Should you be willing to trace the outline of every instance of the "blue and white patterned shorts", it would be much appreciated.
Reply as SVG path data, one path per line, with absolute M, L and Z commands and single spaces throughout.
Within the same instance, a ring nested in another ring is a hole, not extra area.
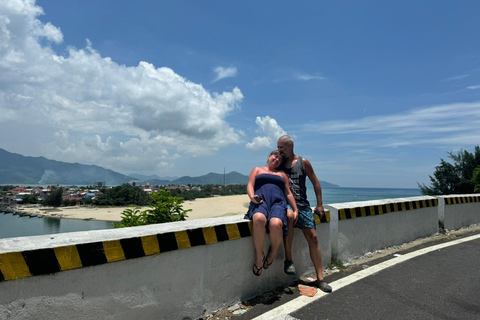
M 294 226 L 294 227 L 299 228 L 309 228 L 316 229 L 316 227 L 313 213 L 311 208 L 307 207 L 297 206 L 299 213 L 298 217 L 297 222 Z M 287 205 L 287 210 L 293 210 L 290 205 Z

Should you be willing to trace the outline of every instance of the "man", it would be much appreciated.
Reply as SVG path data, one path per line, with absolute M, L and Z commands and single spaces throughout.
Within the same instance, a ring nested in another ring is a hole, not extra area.
M 290 188 L 294 196 L 298 210 L 298 217 L 294 215 L 293 211 L 289 207 L 287 211 L 288 227 L 288 234 L 284 239 L 285 256 L 284 269 L 285 273 L 290 275 L 295 274 L 292 256 L 293 226 L 300 228 L 304 235 L 309 247 L 310 257 L 314 265 L 317 277 L 317 285 L 323 292 L 332 292 L 331 286 L 324 280 L 323 273 L 321 250 L 318 242 L 314 217 L 309 203 L 307 199 L 306 186 L 307 175 L 314 188 L 317 202 L 315 209 L 323 216 L 325 213 L 322 200 L 322 191 L 320 183 L 316 175 L 310 162 L 306 159 L 299 156 L 294 153 L 294 144 L 291 137 L 284 135 L 279 138 L 277 144 L 277 149 L 284 154 L 285 158 L 283 165 L 280 169 L 286 173 L 290 183 Z

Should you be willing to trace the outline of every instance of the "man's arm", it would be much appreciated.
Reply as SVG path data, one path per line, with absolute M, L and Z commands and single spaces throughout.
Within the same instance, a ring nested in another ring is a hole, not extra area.
M 316 197 L 317 204 L 315 208 L 315 209 L 319 211 L 322 216 L 324 215 L 325 211 L 323 206 L 322 191 L 321 185 L 320 182 L 317 177 L 311 164 L 307 159 L 303 158 L 303 163 L 304 169 L 306 173 L 314 188 L 314 190 Z

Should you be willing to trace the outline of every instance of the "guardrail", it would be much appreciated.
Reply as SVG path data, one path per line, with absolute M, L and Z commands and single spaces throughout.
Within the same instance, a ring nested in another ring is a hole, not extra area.
M 479 223 L 479 217 L 480 195 L 452 195 L 448 196 L 438 196 L 439 204 L 439 222 L 442 227 L 448 230 L 455 230 L 467 225 Z
M 331 212 L 333 218 L 331 223 L 332 235 L 332 255 L 341 261 L 347 261 L 362 254 L 416 239 L 429 236 L 438 232 L 438 200 L 433 197 L 413 197 L 403 198 L 333 204 L 326 206 Z
M 250 222 L 239 216 L 205 219 L 129 228 L 68 233 L 42 236 L 0 239 L 0 318 L 28 319 L 35 318 L 63 319 L 68 318 L 97 319 L 101 318 L 130 319 L 136 317 L 162 319 L 193 319 L 293 281 L 301 275 L 314 273 L 306 242 L 298 228 L 294 239 L 293 254 L 298 276 L 288 276 L 283 273 L 283 255 L 281 250 L 273 265 L 259 277 L 253 276 L 252 267 L 254 257 Z M 331 263 L 332 257 L 345 261 L 368 252 L 435 234 L 438 230 L 439 223 L 449 229 L 456 229 L 469 224 L 480 223 L 480 198 L 476 195 L 419 197 L 335 204 L 328 205 L 326 214 L 321 222 L 316 215 L 318 240 L 322 249 L 324 267 Z

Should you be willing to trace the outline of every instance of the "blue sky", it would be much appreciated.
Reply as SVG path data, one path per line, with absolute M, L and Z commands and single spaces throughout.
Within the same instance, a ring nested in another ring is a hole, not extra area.
M 7 1 L 0 2 L 0 137 L 0 147 L 12 152 L 62 161 L 95 164 L 126 174 L 135 173 L 177 176 L 236 171 L 247 175 L 254 166 L 263 165 L 269 152 L 275 148 L 278 136 L 285 133 L 294 137 L 296 152 L 311 161 L 319 178 L 346 187 L 417 187 L 417 182 L 427 184 L 441 158 L 448 158 L 447 151 L 472 150 L 480 141 L 480 43 L 478 39 L 480 3 L 476 1 L 255 1 L 75 1 Z

